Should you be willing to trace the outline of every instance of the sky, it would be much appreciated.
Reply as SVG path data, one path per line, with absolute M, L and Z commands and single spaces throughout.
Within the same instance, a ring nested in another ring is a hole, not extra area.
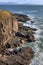
M 14 2 L 22 4 L 38 4 L 43 5 L 43 0 L 0 0 L 0 2 Z

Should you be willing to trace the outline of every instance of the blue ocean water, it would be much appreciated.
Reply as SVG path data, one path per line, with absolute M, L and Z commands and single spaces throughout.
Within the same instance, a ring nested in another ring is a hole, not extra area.
M 27 23 L 25 24 L 31 27 L 39 29 L 36 31 L 36 32 L 34 36 L 35 36 L 36 40 L 36 42 L 28 43 L 27 42 L 25 46 L 29 46 L 32 47 L 33 51 L 34 49 L 35 55 L 33 59 L 32 58 L 30 65 L 43 65 L 43 5 L 0 5 L 0 10 L 8 10 L 14 13 L 19 13 L 28 15 L 34 22 L 33 24 L 29 23 Z

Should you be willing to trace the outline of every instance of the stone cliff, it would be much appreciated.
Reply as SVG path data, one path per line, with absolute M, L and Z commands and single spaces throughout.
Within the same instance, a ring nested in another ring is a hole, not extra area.
M 20 22 L 24 22 L 31 19 L 28 18 L 28 16 L 21 14 L 14 14 L 8 11 L 4 10 L 0 10 L 0 65 L 29 65 L 31 61 L 30 61 L 34 56 L 34 50 L 33 52 L 32 48 L 23 46 L 23 47 L 21 46 L 27 43 L 25 42 L 34 42 L 35 40 L 35 38 L 33 34 L 34 34 L 37 29 L 28 27 L 27 26 L 23 26 L 23 23 Z M 18 23 L 18 21 L 19 21 L 19 22 Z
M 1 10 L 3 11 L 0 11 L 0 43 L 3 43 L 10 39 L 11 35 L 16 32 L 18 31 L 18 23 L 15 17 L 16 16 L 12 16 L 11 13 L 5 10 Z

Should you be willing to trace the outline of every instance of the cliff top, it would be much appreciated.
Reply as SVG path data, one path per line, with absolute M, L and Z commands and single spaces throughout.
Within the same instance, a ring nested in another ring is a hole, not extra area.
M 0 15 L 5 15 L 3 14 L 10 16 L 11 13 L 9 11 L 5 10 L 0 10 Z

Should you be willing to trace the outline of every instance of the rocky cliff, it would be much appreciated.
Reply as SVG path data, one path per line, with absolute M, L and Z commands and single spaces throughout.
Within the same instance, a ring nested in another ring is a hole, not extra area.
M 8 11 L 4 10 L 0 10 L 0 65 L 29 65 L 30 61 L 34 56 L 34 51 L 32 51 L 32 48 L 28 47 L 23 47 L 22 49 L 22 45 L 26 44 L 26 42 L 34 42 L 35 40 L 35 38 L 33 34 L 35 33 L 36 29 L 24 26 L 22 25 L 24 24 L 20 23 L 20 21 L 24 22 L 28 20 L 30 20 L 26 15 L 18 14 L 14 14 Z M 18 23 L 18 21 L 19 21 L 19 22 Z
M 3 11 L 0 11 L 0 43 L 3 44 L 1 43 L 6 43 L 6 41 L 10 39 L 12 34 L 18 31 L 18 23 L 15 17 L 16 16 L 12 16 L 11 13 L 5 10 L 1 10 Z

